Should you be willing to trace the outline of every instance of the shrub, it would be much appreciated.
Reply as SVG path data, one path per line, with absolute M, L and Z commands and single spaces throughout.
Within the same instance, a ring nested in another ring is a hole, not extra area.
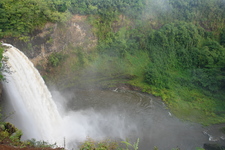
M 49 142 L 41 141 L 37 141 L 37 140 L 33 138 L 24 142 L 25 144 L 26 145 L 31 147 L 42 148 L 48 147 L 51 148 L 57 147 L 56 144 L 57 143 L 51 144 L 47 143 Z
M 48 58 L 48 64 L 53 67 L 57 67 L 66 57 L 66 55 L 61 53 L 61 52 L 57 53 L 52 53 Z

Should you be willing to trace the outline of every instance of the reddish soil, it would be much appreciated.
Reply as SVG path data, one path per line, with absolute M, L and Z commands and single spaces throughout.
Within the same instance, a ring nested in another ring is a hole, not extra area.
M 0 150 L 63 150 L 63 148 L 54 148 L 56 149 L 50 148 L 39 148 L 25 147 L 24 148 L 18 147 L 7 145 L 1 144 L 0 146 Z
M 11 141 L 9 137 L 7 137 L 3 139 L 1 139 L 3 137 L 0 137 L 1 140 L 0 143 L 0 150 L 64 150 L 64 148 L 37 148 L 29 146 L 24 147 L 22 142 L 17 142 L 14 144 L 19 145 L 21 146 L 13 146 L 14 142 Z M 12 124 L 10 124 L 6 127 L 10 127 L 7 129 L 9 132 L 13 132 L 12 133 L 16 131 L 13 129 L 15 129 L 14 126 L 8 126 Z M 1 127 L 0 129 L 0 133 L 2 131 Z

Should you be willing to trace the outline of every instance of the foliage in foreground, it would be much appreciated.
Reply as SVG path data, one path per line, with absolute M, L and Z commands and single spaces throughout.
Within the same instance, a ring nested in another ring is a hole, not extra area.
M 10 123 L 6 122 L 0 122 L 0 142 L 1 144 L 5 144 L 21 148 L 27 147 L 38 148 L 55 148 L 58 146 L 55 144 L 50 144 L 44 141 L 38 141 L 34 139 L 29 140 L 25 141 L 22 141 L 20 140 L 22 135 L 23 134 L 21 130 L 17 129 L 15 126 Z
M 80 147 L 80 150 L 138 150 L 139 139 L 137 139 L 137 141 L 133 144 L 129 143 L 131 142 L 126 141 L 122 141 L 121 144 L 120 144 L 117 142 L 113 142 L 109 140 L 107 141 L 96 142 L 90 139 L 89 139 L 83 143 Z M 122 144 L 123 144 L 125 145 L 120 145 Z
M 56 148 L 57 147 L 56 143 L 54 144 L 49 144 L 48 142 L 44 141 L 38 141 L 35 139 L 32 139 L 28 140 L 22 143 L 25 143 L 23 144 L 29 147 L 42 148 Z
M 81 146 L 80 144 L 80 150 L 138 150 L 139 143 L 139 139 L 137 139 L 137 141 L 133 143 L 133 144 L 128 141 L 121 141 L 120 143 L 116 142 L 113 142 L 109 140 L 105 141 L 98 142 L 91 140 L 93 139 L 89 139 L 87 140 L 83 143 L 82 144 Z M 160 150 L 156 147 L 155 147 L 153 148 L 151 149 L 153 150 Z M 196 148 L 196 150 L 205 150 L 202 148 Z M 172 148 L 174 149 L 170 149 L 173 150 L 181 150 L 178 148 Z
M 25 141 L 21 141 L 21 138 L 23 134 L 22 131 L 17 128 L 12 124 L 8 122 L 4 122 L 6 118 L 13 114 L 12 113 L 7 115 L 7 116 L 2 114 L 1 109 L 0 110 L 0 143 L 3 144 L 9 145 L 20 148 L 28 147 L 31 148 L 58 148 L 58 147 L 55 142 L 55 144 L 49 144 L 48 142 L 42 141 L 38 141 L 35 139 L 33 139 Z M 63 148 L 61 149 L 63 150 Z
M 22 131 L 17 129 L 17 128 L 10 123 L 6 122 L 0 122 L 0 143 L 12 143 L 10 144 L 17 146 L 19 146 L 23 143 L 20 140 L 20 139 L 22 135 Z

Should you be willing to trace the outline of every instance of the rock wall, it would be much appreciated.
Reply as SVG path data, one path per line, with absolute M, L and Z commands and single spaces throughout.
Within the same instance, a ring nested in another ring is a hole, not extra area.
M 66 51 L 67 48 L 81 46 L 86 50 L 90 50 L 93 46 L 95 46 L 97 42 L 97 40 L 92 31 L 92 27 L 91 26 L 87 21 L 87 16 L 83 16 L 75 15 L 65 23 L 47 23 L 43 29 L 36 30 L 28 36 L 21 37 L 17 38 L 7 38 L 3 39 L 3 42 L 11 44 L 16 47 L 18 48 L 26 54 L 31 60 L 35 65 L 40 61 L 42 60 L 46 60 L 46 57 L 53 52 Z
M 2 99 L 2 92 L 3 88 L 1 82 L 0 84 L 0 102 Z

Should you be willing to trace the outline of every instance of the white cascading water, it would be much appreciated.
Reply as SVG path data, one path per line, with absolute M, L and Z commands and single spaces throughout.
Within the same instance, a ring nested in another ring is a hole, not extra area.
M 56 138 L 59 133 L 58 132 L 62 122 L 62 119 L 52 98 L 51 94 L 48 89 L 39 73 L 33 65 L 25 55 L 20 51 L 16 48 L 9 44 L 3 43 L 3 46 L 8 46 L 7 50 L 3 55 L 8 58 L 7 65 L 10 69 L 10 73 L 5 74 L 7 82 L 3 82 L 3 86 L 7 94 L 8 99 L 10 100 L 13 105 L 14 109 L 16 112 L 17 116 L 22 117 L 18 119 L 22 121 L 26 131 L 24 132 L 29 132 L 29 138 L 34 138 L 38 140 L 44 140 L 50 142 L 59 142 Z M 63 141 L 63 139 L 60 140 Z
M 123 113 L 116 110 L 111 112 L 107 109 L 105 113 L 97 112 L 93 109 L 89 109 L 73 111 L 67 110 L 62 106 L 62 110 L 58 110 L 56 105 L 52 98 L 52 96 L 44 82 L 38 71 L 24 54 L 16 48 L 9 44 L 2 44 L 8 47 L 6 52 L 4 54 L 8 59 L 7 64 L 10 68 L 11 74 L 6 73 L 5 76 L 7 82 L 3 82 L 3 87 L 7 96 L 7 101 L 9 100 L 15 111 L 13 120 L 19 120 L 15 122 L 17 127 L 20 125 L 20 128 L 26 136 L 25 140 L 33 138 L 46 141 L 50 143 L 55 143 L 59 146 L 63 145 L 67 148 L 78 148 L 79 143 L 85 141 L 88 137 L 93 138 L 96 140 L 102 140 L 109 137 L 114 138 L 124 139 L 129 136 L 130 133 L 136 134 L 137 126 L 132 123 L 127 123 Z M 64 97 L 56 96 L 63 102 Z M 58 105 L 59 109 L 62 104 Z

